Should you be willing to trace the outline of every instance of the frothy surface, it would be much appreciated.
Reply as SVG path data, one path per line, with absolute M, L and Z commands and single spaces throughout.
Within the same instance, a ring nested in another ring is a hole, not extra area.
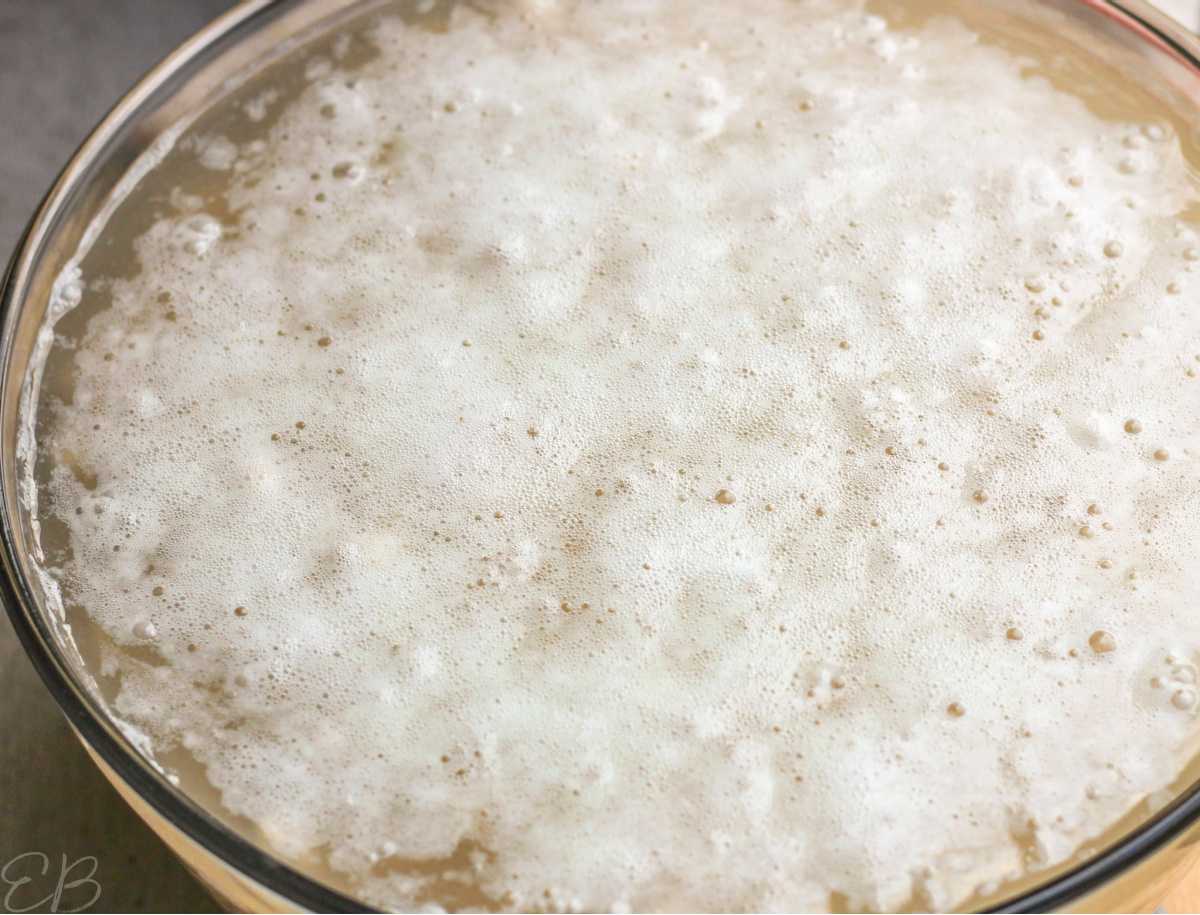
M 1200 405 L 1197 240 L 1180 216 L 1197 196 L 1169 125 L 1105 119 L 952 16 L 898 32 L 851 0 L 529 2 L 524 8 L 455 9 L 444 31 L 383 17 L 368 34 L 379 56 L 347 75 L 334 56 L 309 61 L 308 86 L 259 144 L 192 135 L 187 153 L 228 187 L 221 206 L 182 193 L 137 244 L 141 273 L 110 282 L 113 304 L 87 323 L 71 402 L 57 404 L 41 448 L 58 462 L 46 492 L 70 527 L 73 559 L 59 571 L 64 590 L 121 649 L 106 649 L 105 672 L 121 676 L 115 710 L 165 751 L 181 745 L 200 761 L 230 811 L 254 820 L 285 856 L 318 856 L 369 902 L 548 910 L 945 908 L 1069 855 L 1173 779 L 1195 749 Z M 279 105 L 268 93 L 244 103 L 252 121 Z

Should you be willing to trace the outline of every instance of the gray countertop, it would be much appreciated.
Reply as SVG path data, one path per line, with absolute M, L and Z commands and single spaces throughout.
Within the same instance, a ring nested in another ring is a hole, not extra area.
M 203 24 L 234 4 L 232 0 L 0 0 L 0 259 L 6 259 L 38 202 L 72 152 L 106 110 L 152 65 Z M 17 855 L 40 851 L 56 862 L 95 855 L 102 894 L 90 912 L 190 912 L 219 911 L 214 902 L 115 793 L 86 756 L 31 667 L 6 620 L 0 623 L 0 809 L 0 868 Z M 1200 0 L 1159 0 L 1159 5 L 1194 29 L 1200 25 Z M 33 901 L 53 891 L 52 881 L 43 892 L 27 897 Z M 0 907 L 9 888 L 0 882 Z M 24 907 L 14 895 L 11 910 Z
M 76 147 L 111 105 L 160 59 L 208 21 L 233 5 L 233 0 L 0 0 L 0 261 L 6 261 L 38 203 Z M 90 855 L 97 859 L 101 896 L 89 912 L 214 912 L 220 908 L 111 788 L 82 749 L 25 656 L 5 618 L 0 629 L 0 867 L 26 852 L 43 852 L 54 862 L 49 875 L 21 888 L 11 897 L 10 910 L 20 909 L 53 893 L 62 854 L 70 861 Z M 35 872 L 17 867 L 7 875 L 12 879 Z M 0 912 L 10 887 L 0 882 Z M 71 873 L 72 878 L 86 876 L 86 865 Z M 89 898 L 82 888 L 78 904 Z

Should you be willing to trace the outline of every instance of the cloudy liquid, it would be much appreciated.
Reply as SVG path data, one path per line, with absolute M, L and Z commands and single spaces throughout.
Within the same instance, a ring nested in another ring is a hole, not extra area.
M 617 1 L 388 9 L 300 52 L 203 117 L 134 192 L 59 291 L 74 307 L 59 318 L 39 400 L 37 477 L 46 577 L 60 592 L 75 638 L 113 712 L 183 786 L 274 852 L 375 906 L 503 910 L 919 910 L 969 907 L 1045 878 L 1167 801 L 1195 753 L 1200 415 L 1199 247 L 1187 112 L 1027 23 L 955 3 Z

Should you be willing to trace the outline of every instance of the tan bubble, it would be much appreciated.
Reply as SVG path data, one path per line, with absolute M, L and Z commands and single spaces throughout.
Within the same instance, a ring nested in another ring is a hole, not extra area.
M 1018 627 L 1012 627 L 1007 630 L 1006 635 L 1007 638 L 1014 641 L 1018 641 L 1023 640 L 1024 636 L 1023 630 Z
M 1094 536 L 1095 532 L 1094 528 L 1089 525 L 1084 525 L 1080 527 L 1079 532 L 1080 536 L 1087 538 L 1091 538 Z
M 1136 419 L 1130 419 L 1125 422 L 1124 427 L 1125 431 L 1130 434 L 1139 434 L 1142 430 L 1142 424 Z
M 946 462 L 940 462 L 937 466 L 939 470 L 943 471 L 947 471 L 950 469 L 950 465 Z
M 961 703 L 956 701 L 951 703 L 947 708 L 948 714 L 953 717 L 960 717 L 964 715 L 966 710 L 964 705 Z
M 1091 515 L 1098 515 L 1102 514 L 1102 507 L 1097 503 L 1091 503 L 1087 509 L 1087 513 Z
M 1103 250 L 1105 256 L 1111 259 L 1117 258 L 1123 255 L 1124 251 L 1123 245 L 1118 241 L 1113 240 L 1106 243 Z
M 1107 632 L 1102 630 L 1098 630 L 1091 635 L 1089 639 L 1089 643 L 1095 653 L 1106 653 L 1114 651 L 1117 646 L 1114 636 Z
M 1044 332 L 1040 329 L 1034 330 L 1032 335 L 1033 339 L 1039 341 L 1044 340 L 1045 336 Z
M 239 606 L 234 608 L 234 614 L 239 617 L 244 617 L 247 613 L 247 609 L 243 606 Z
M 725 504 L 733 504 L 736 500 L 736 496 L 728 490 L 722 489 L 717 492 L 715 498 L 718 503 Z
M 1043 279 L 1039 277 L 1027 277 L 1024 282 L 1026 289 L 1034 293 L 1039 293 L 1045 290 L 1046 285 Z
M 154 639 L 156 633 L 156 629 L 153 623 L 149 621 L 139 621 L 133 625 L 132 630 L 135 637 L 144 640 Z
M 1171 698 L 1172 705 L 1181 710 L 1185 710 L 1193 708 L 1196 704 L 1197 698 L 1196 692 L 1192 689 L 1188 688 L 1182 688 L 1175 691 Z
M 1169 451 L 1165 448 L 1160 448 L 1154 451 L 1154 458 L 1159 461 L 1164 461 L 1168 460 L 1170 456 Z
M 364 174 L 363 167 L 351 162 L 340 162 L 333 167 L 332 172 L 333 177 L 341 179 L 345 179 L 356 180 Z
M 988 501 L 990 497 L 989 493 L 985 490 L 976 490 L 973 494 L 973 499 L 979 503 L 983 503 Z

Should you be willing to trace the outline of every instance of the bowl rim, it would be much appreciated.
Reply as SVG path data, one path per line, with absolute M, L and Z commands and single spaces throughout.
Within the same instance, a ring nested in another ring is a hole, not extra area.
M 24 541 L 10 512 L 0 507 L 0 599 L 30 661 L 75 732 L 118 778 L 156 813 L 198 847 L 221 861 L 227 868 L 308 912 L 366 913 L 379 911 L 310 877 L 246 839 L 196 803 L 146 760 L 88 690 L 78 682 L 50 629 L 50 623 L 20 569 Z M 19 239 L 0 283 L 0 386 L 7 388 L 13 381 L 11 366 L 15 325 L 39 251 L 53 236 L 52 227 L 69 199 L 71 189 L 92 163 L 102 159 L 127 122 L 166 92 L 167 84 L 191 68 L 200 69 L 199 60 L 235 32 L 251 29 L 281 10 L 299 6 L 308 0 L 242 0 L 169 53 L 115 103 L 74 152 L 38 206 Z M 7 478 L 0 482 L 0 496 L 9 496 Z
M 196 845 L 234 871 L 289 902 L 313 912 L 354 913 L 379 911 L 314 879 L 239 835 L 177 788 L 142 755 L 87 688 L 78 682 L 52 633 L 50 623 L 22 572 L 23 540 L 7 507 L 8 476 L 0 475 L 0 599 L 26 653 L 53 698 L 81 739 L 158 815 Z M 14 329 L 34 263 L 53 232 L 49 231 L 69 201 L 69 193 L 91 163 L 102 160 L 117 132 L 151 101 L 167 92 L 167 84 L 231 34 L 254 26 L 264 15 L 303 4 L 308 0 L 242 0 L 166 56 L 116 102 L 69 159 L 29 221 L 0 280 L 0 387 L 10 387 Z M 1100 852 L 1064 870 L 1045 883 L 1006 899 L 989 912 L 1043 912 L 1057 910 L 1081 899 L 1166 846 L 1200 819 L 1200 778 L 1163 809 Z M 1109 16 L 1143 40 L 1174 56 L 1200 76 L 1200 38 L 1143 0 L 1071 0 Z M 348 8 L 357 0 L 339 0 Z

